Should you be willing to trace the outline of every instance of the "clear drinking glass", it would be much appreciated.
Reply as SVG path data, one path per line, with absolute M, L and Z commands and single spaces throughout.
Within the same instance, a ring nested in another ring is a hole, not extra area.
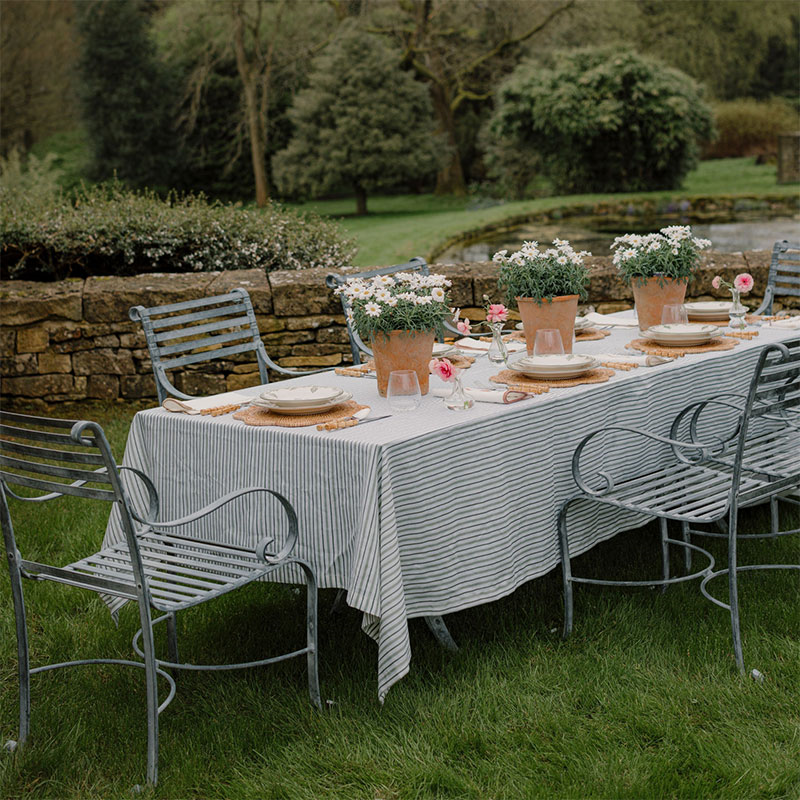
M 683 304 L 665 304 L 662 309 L 661 324 L 688 324 L 688 316 L 686 308 Z
M 390 373 L 387 389 L 387 396 L 391 410 L 396 413 L 410 412 L 416 410 L 421 402 L 421 393 L 417 373 L 413 370 L 398 370 Z
M 553 355 L 564 355 L 564 350 L 563 341 L 559 329 L 541 329 L 536 332 L 534 346 L 534 356 Z

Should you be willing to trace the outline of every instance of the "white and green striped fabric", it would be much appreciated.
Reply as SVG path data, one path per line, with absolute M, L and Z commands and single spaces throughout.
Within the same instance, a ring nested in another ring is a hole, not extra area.
M 444 615 L 504 597 L 525 582 L 547 573 L 559 563 L 555 522 L 560 505 L 575 492 L 570 461 L 576 445 L 588 433 L 609 424 L 643 427 L 666 434 L 673 416 L 693 399 L 747 389 L 760 347 L 798 334 L 764 327 L 757 338 L 730 351 L 688 356 L 667 364 L 616 373 L 608 383 L 560 389 L 511 405 L 479 404 L 465 413 L 446 410 L 441 399 L 427 395 L 417 411 L 336 431 L 247 426 L 231 417 L 190 416 L 153 409 L 135 415 L 123 461 L 152 477 L 161 498 L 163 519 L 178 518 L 234 489 L 261 484 L 284 494 L 294 504 L 300 523 L 299 555 L 313 563 L 322 587 L 347 589 L 348 604 L 364 612 L 363 628 L 378 644 L 378 697 L 382 701 L 391 686 L 409 671 L 411 652 L 407 620 L 414 617 Z M 199 522 L 191 532 L 221 542 L 255 545 L 268 531 L 281 531 L 281 511 L 266 501 L 247 498 Z M 602 508 L 576 505 L 570 524 L 573 557 L 643 519 Z M 391 413 L 387 401 L 378 396 L 375 380 L 326 374 L 293 379 L 290 383 L 346 386 L 357 401 L 371 406 L 373 416 Z M 575 352 L 622 353 L 635 331 L 616 329 L 603 341 L 578 344 Z M 614 457 L 603 465 L 615 474 L 629 474 L 648 458 L 643 449 L 608 450 Z M 467 387 L 486 382 L 497 369 L 482 356 L 463 376 Z M 112 511 L 105 544 L 121 538 L 119 525 Z M 126 477 L 135 504 L 144 504 L 141 489 Z M 287 573 L 279 578 L 290 583 L 297 577 Z

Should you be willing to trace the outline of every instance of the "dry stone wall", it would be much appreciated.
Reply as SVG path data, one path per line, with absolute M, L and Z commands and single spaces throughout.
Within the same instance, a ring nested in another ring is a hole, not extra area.
M 0 393 L 4 405 L 39 403 L 45 405 L 89 399 L 108 400 L 136 400 L 155 397 L 155 387 L 143 333 L 127 314 L 132 305 L 154 306 L 224 293 L 238 286 L 250 292 L 263 341 L 272 358 L 283 366 L 300 368 L 333 367 L 352 360 L 340 302 L 325 285 L 326 270 L 262 272 L 258 269 L 215 273 L 146 275 L 131 277 L 94 277 L 51 283 L 0 281 Z M 209 394 L 259 384 L 256 361 L 243 357 L 235 360 L 212 362 L 188 369 L 176 377 L 176 386 L 189 394 Z M 452 300 L 472 320 L 480 319 L 483 294 L 499 300 L 496 265 L 491 263 L 432 265 L 432 270 L 446 274 L 453 281 Z M 739 272 L 748 271 L 755 277 L 756 289 L 765 285 L 770 257 L 768 251 L 729 254 L 710 253 L 687 293 L 691 298 L 711 298 L 711 278 L 718 273 L 730 280 Z M 631 307 L 631 291 L 617 276 L 608 257 L 591 258 L 590 302 L 602 313 Z M 748 300 L 752 307 L 760 299 L 752 295 Z

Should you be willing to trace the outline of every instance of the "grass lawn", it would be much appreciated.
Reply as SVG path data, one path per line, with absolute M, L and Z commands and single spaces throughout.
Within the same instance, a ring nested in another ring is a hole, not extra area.
M 727 614 L 702 598 L 695 583 L 672 587 L 666 592 L 579 587 L 576 594 L 576 630 L 569 642 L 561 642 L 560 576 L 557 570 L 501 601 L 452 615 L 446 620 L 461 649 L 456 655 L 440 650 L 420 620 L 411 621 L 412 672 L 392 689 L 383 708 L 376 701 L 376 648 L 359 629 L 360 615 L 351 609 L 331 618 L 332 590 L 321 593 L 321 692 L 334 703 L 324 714 L 310 710 L 301 660 L 247 672 L 180 676 L 177 698 L 161 717 L 160 782 L 152 797 L 401 799 L 422 798 L 797 798 L 800 792 L 800 607 L 796 572 L 746 573 L 741 582 L 746 663 L 765 674 L 764 684 L 740 677 L 734 669 Z M 145 781 L 144 678 L 137 670 L 93 666 L 33 677 L 32 740 L 15 756 L 0 752 L 0 797 L 129 798 L 131 785 Z M 220 651 L 255 659 L 265 646 L 288 649 L 302 644 L 302 596 L 283 586 L 255 585 L 183 617 L 181 630 L 184 656 L 212 660 Z M 137 626 L 134 608 L 124 609 L 117 630 L 100 600 L 77 590 L 25 582 L 33 665 L 76 657 L 131 656 L 130 639 Z M 13 507 L 24 556 L 63 563 L 100 545 L 107 509 L 83 510 L 83 502 L 72 498 L 46 507 Z M 615 537 L 576 561 L 576 570 L 612 572 L 619 577 L 658 573 L 657 530 L 652 526 Z M 3 740 L 17 736 L 16 652 L 8 576 L 0 576 L 0 734 Z M 755 564 L 797 560 L 798 544 L 791 537 L 776 541 L 758 540 L 741 545 L 742 559 Z M 133 408 L 116 406 L 81 411 L 107 425 L 114 452 L 120 460 Z M 762 509 L 743 513 L 743 526 L 752 530 L 768 524 Z M 715 541 L 710 548 L 722 558 L 724 546 Z M 724 581 L 714 588 L 723 597 Z
M 703 161 L 696 170 L 688 175 L 681 191 L 605 195 L 595 194 L 546 197 L 505 203 L 488 207 L 470 207 L 480 205 L 472 198 L 437 197 L 433 195 L 415 195 L 373 196 L 368 199 L 369 216 L 354 217 L 355 201 L 351 198 L 310 202 L 295 207 L 338 218 L 346 232 L 357 240 L 360 249 L 354 263 L 358 266 L 383 265 L 402 262 L 415 255 L 428 256 L 437 246 L 452 236 L 515 216 L 545 210 L 564 205 L 599 202 L 607 199 L 656 198 L 719 195 L 755 195 L 774 194 L 797 195 L 799 185 L 777 185 L 775 166 L 755 164 L 755 159 L 738 158 Z

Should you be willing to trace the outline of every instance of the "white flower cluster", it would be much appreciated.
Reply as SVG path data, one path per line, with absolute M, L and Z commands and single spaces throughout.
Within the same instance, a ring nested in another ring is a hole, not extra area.
M 356 278 L 349 279 L 344 285 L 337 288 L 334 293 L 346 296 L 349 305 L 357 305 L 363 308 L 365 315 L 378 318 L 387 308 L 395 308 L 401 303 L 411 306 L 425 306 L 434 303 L 446 303 L 446 289 L 453 284 L 442 274 L 422 275 L 415 273 L 400 272 L 393 275 L 378 275 L 370 279 Z M 348 320 L 352 322 L 355 315 L 351 307 L 347 311 Z
M 631 234 L 616 237 L 610 249 L 615 250 L 612 262 L 617 265 L 638 257 L 643 254 L 661 252 L 665 254 L 670 253 L 675 256 L 679 254 L 681 246 L 684 242 L 699 250 L 705 249 L 711 246 L 711 240 L 694 237 L 689 226 L 668 226 L 655 233 L 645 235 Z
M 526 241 L 519 250 L 509 255 L 507 250 L 498 251 L 493 257 L 494 262 L 502 265 L 507 264 L 515 266 L 521 266 L 533 262 L 542 262 L 542 266 L 551 263 L 561 265 L 571 264 L 582 267 L 584 258 L 591 256 L 591 252 L 585 251 L 576 252 L 567 240 L 555 239 L 552 242 L 553 247 L 540 251 L 538 241 Z

